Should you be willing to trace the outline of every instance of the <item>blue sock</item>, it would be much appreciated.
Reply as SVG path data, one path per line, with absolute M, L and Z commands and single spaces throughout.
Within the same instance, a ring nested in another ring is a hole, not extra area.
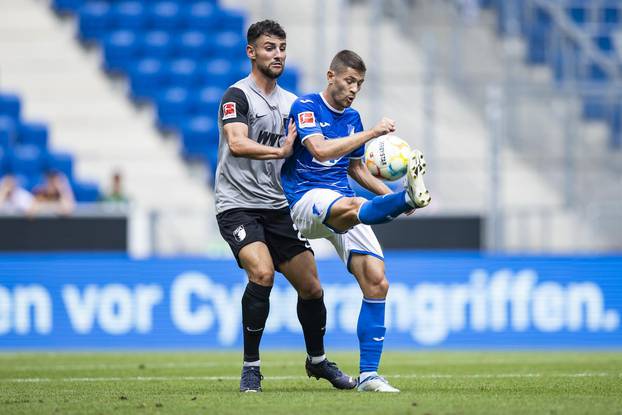
M 401 214 L 412 209 L 412 207 L 406 201 L 408 198 L 405 191 L 394 193 L 387 195 L 377 196 L 372 199 L 367 201 L 362 204 L 358 214 L 360 222 L 368 225 L 385 223 L 389 222 L 397 217 Z
M 386 329 L 384 325 L 385 313 L 385 299 L 370 299 L 364 298 L 359 316 L 357 327 L 357 332 L 360 348 L 360 372 L 373 372 L 377 371 L 381 357 Z

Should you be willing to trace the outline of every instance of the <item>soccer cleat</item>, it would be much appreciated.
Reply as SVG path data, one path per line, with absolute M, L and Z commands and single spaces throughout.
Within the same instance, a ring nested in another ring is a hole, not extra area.
M 407 177 L 405 185 L 410 200 L 416 205 L 412 207 L 421 208 L 425 207 L 430 203 L 431 199 L 429 192 L 426 188 L 422 177 L 426 172 L 426 163 L 422 153 L 418 150 L 414 150 L 409 154 Z
M 395 393 L 400 392 L 400 390 L 391 386 L 386 379 L 378 375 L 373 375 L 368 377 L 363 381 L 359 383 L 357 378 L 357 390 L 360 392 L 384 392 Z
M 261 392 L 261 381 L 263 377 L 258 366 L 243 366 L 242 371 L 240 382 L 240 392 Z
M 326 359 L 321 362 L 313 365 L 308 357 L 305 364 L 306 373 L 310 377 L 314 377 L 319 380 L 321 378 L 328 380 L 336 389 L 351 389 L 355 388 L 357 384 L 356 380 L 340 371 L 335 362 L 331 362 Z

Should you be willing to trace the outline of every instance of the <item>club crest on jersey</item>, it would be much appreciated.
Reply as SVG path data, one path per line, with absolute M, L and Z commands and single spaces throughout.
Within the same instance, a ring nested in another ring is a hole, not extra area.
M 314 113 L 311 111 L 306 111 L 298 114 L 298 120 L 299 128 L 302 128 L 315 127 L 316 125 Z
M 223 104 L 222 113 L 222 120 L 232 119 L 237 117 L 236 103 L 234 102 L 228 102 Z
M 241 225 L 235 229 L 233 233 L 233 235 L 235 238 L 237 242 L 239 242 L 243 241 L 246 237 L 246 231 L 244 227 L 244 225 Z

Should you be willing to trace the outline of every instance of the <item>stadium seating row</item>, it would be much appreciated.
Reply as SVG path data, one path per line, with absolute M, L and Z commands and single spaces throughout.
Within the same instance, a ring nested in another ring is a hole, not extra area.
M 143 1 L 55 0 L 51 3 L 57 12 L 77 15 L 77 36 L 82 42 L 102 46 L 102 68 L 110 74 L 127 76 L 130 98 L 139 103 L 152 103 L 156 109 L 156 126 L 163 131 L 180 134 L 182 146 L 181 155 L 188 160 L 204 161 L 214 176 L 216 167 L 218 138 L 217 117 L 219 101 L 227 87 L 248 74 L 250 66 L 245 53 L 244 14 L 238 11 L 221 8 L 218 1 L 191 0 Z M 279 81 L 280 85 L 294 93 L 298 91 L 298 72 L 290 65 Z
M 0 176 L 9 173 L 15 174 L 21 183 L 28 191 L 42 183 L 45 171 L 54 170 L 64 173 L 71 183 L 77 202 L 96 202 L 100 196 L 99 187 L 93 183 L 76 180 L 73 174 L 73 156 L 69 154 L 50 151 L 48 143 L 48 128 L 46 124 L 35 122 L 23 121 L 21 114 L 21 102 L 19 97 L 13 94 L 1 93 L 0 98 Z
M 576 82 L 581 85 L 581 97 L 583 104 L 583 118 L 590 120 L 605 120 L 610 128 L 610 140 L 612 147 L 622 147 L 622 131 L 619 120 L 622 115 L 622 93 L 609 87 L 614 79 L 610 71 L 586 52 L 586 47 L 554 24 L 554 19 L 549 10 L 523 0 L 512 2 L 492 0 L 485 3 L 496 9 L 499 33 L 504 34 L 509 30 L 509 14 L 516 13 L 520 26 L 520 31 L 527 44 L 526 62 L 535 65 L 546 64 L 550 66 L 558 85 L 563 85 L 569 81 Z M 616 45 L 615 36 L 622 20 L 622 2 L 611 0 L 590 1 L 574 0 L 561 3 L 562 11 L 567 14 L 568 19 L 594 49 L 599 51 L 608 58 L 616 70 L 615 77 L 622 77 L 622 46 Z

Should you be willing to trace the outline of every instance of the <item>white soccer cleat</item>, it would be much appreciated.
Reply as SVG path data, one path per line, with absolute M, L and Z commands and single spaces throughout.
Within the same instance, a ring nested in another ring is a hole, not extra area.
M 410 199 L 415 205 L 412 207 L 421 208 L 426 207 L 431 202 L 431 198 L 428 190 L 427 190 L 423 180 L 423 176 L 426 171 L 426 163 L 421 151 L 417 150 L 413 150 L 409 155 L 407 177 L 405 185 L 407 193 Z
M 357 385 L 357 390 L 360 392 L 384 392 L 395 393 L 400 392 L 400 390 L 391 386 L 386 379 L 378 375 L 373 375 L 368 377 L 364 380 Z

